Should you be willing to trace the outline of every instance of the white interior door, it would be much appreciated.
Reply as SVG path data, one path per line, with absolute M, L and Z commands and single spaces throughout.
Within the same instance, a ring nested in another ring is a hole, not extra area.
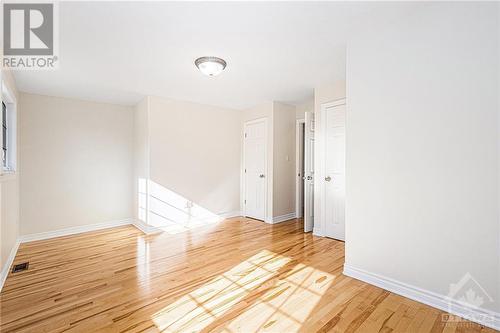
M 345 240 L 345 124 L 346 108 L 345 101 L 341 103 L 333 103 L 323 109 L 321 122 L 324 126 L 324 171 L 324 187 L 323 191 L 324 199 L 323 204 L 325 236 L 341 240 Z
M 267 183 L 266 176 L 267 164 L 266 159 L 267 151 L 266 147 L 267 141 L 267 124 L 265 120 L 259 120 L 245 123 L 244 132 L 244 164 L 245 196 L 244 200 L 245 216 L 265 221 Z
M 305 167 L 304 174 L 304 232 L 310 232 L 313 230 L 314 222 L 314 125 L 315 127 L 314 118 L 314 113 L 310 112 L 305 112 L 304 149 L 304 163 Z

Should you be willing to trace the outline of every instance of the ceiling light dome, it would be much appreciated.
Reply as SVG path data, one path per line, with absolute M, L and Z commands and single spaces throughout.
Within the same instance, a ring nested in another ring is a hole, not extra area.
M 216 76 L 220 74 L 225 68 L 227 64 L 226 63 L 223 59 L 216 57 L 208 56 L 204 56 L 206 57 L 201 57 L 195 60 L 195 64 L 202 73 L 208 76 Z

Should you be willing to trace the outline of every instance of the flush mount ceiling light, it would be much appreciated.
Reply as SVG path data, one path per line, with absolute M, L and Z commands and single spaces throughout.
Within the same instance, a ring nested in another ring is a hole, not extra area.
M 205 57 L 201 57 L 195 60 L 195 64 L 200 71 L 204 74 L 208 76 L 216 76 L 220 74 L 225 68 L 227 64 L 226 63 L 223 59 L 216 57 L 207 56 Z

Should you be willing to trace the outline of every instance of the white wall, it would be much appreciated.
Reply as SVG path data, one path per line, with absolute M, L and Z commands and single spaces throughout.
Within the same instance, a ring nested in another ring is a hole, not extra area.
M 134 110 L 134 166 L 134 174 L 133 187 L 134 191 L 133 200 L 133 205 L 134 219 L 147 223 L 148 183 L 147 181 L 150 175 L 150 158 L 149 135 L 148 114 L 149 116 L 149 96 L 140 101 L 136 106 Z
M 19 144 L 20 156 L 20 234 L 24 235 L 123 219 L 132 217 L 133 109 L 128 107 L 61 98 L 27 94 L 20 94 L 20 140 Z
M 149 121 L 150 168 L 150 180 L 164 188 L 209 211 L 216 214 L 239 212 L 240 208 L 240 134 L 241 114 L 235 110 L 186 102 L 176 101 L 150 96 Z
M 500 90 L 500 64 L 497 63 L 497 73 L 498 71 L 497 80 L 497 152 L 498 156 L 497 161 L 497 166 L 498 176 L 497 187 L 498 205 L 497 203 L 498 211 L 498 222 L 499 240 L 500 238 L 500 93 L 498 93 Z M 497 31 L 500 31 L 500 5 L 497 5 Z M 500 240 L 498 243 L 499 246 L 498 251 L 499 255 L 498 262 L 498 276 L 500 281 Z M 500 57 L 500 35 L 497 39 L 497 53 Z M 497 294 L 500 296 L 500 289 Z M 498 57 L 497 60 L 498 63 Z
M 498 145 L 499 39 L 497 3 L 455 3 L 431 3 L 390 25 L 382 23 L 372 26 L 349 44 L 347 76 L 347 191 L 346 214 L 346 261 L 349 265 L 446 296 L 451 283 L 456 283 L 469 271 L 495 300 L 481 305 L 487 309 L 500 311 L 499 241 Z
M 273 167 L 273 217 L 276 217 L 295 213 L 295 184 L 295 134 L 296 108 L 282 103 L 273 102 L 273 107 Z
M 305 117 L 305 112 L 314 112 L 314 98 L 310 99 L 312 100 L 307 101 L 296 106 L 296 119 L 304 119 Z
M 266 102 L 252 108 L 241 111 L 242 118 L 243 122 L 249 121 L 262 118 L 267 118 L 268 120 L 272 119 L 273 112 L 274 102 Z M 271 138 L 272 140 L 272 135 Z
M 314 89 L 314 112 L 316 113 L 315 117 L 320 117 L 321 105 L 325 103 L 331 102 L 336 100 L 341 99 L 346 97 L 346 80 L 338 80 L 333 83 L 329 85 L 319 86 Z
M 8 257 L 16 242 L 19 232 L 19 174 L 17 171 L 13 174 L 9 175 L 0 175 L 0 259 L 0 271 L 4 266 Z M 1 73 L 1 81 L 5 84 L 7 89 L 13 96 L 18 101 L 18 93 L 13 76 L 10 71 L 2 70 Z M 19 163 L 17 163 L 17 167 L 19 167 Z M 0 92 L 0 99 L 2 96 Z

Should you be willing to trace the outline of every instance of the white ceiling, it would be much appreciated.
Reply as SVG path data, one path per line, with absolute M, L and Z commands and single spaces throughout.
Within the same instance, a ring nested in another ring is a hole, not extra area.
M 190 2 L 60 2 L 60 68 L 53 71 L 18 71 L 14 73 L 19 90 L 26 92 L 130 105 L 135 104 L 145 95 L 154 95 L 207 104 L 243 109 L 271 100 L 297 104 L 312 98 L 314 87 L 345 79 L 345 47 L 347 38 L 356 26 L 368 22 L 370 17 L 386 14 L 388 8 L 397 4 L 322 2 L 256 2 L 252 3 L 236 2 L 222 3 Z M 213 78 L 202 75 L 193 64 L 196 57 L 213 55 L 225 59 L 229 65 L 220 76 Z

